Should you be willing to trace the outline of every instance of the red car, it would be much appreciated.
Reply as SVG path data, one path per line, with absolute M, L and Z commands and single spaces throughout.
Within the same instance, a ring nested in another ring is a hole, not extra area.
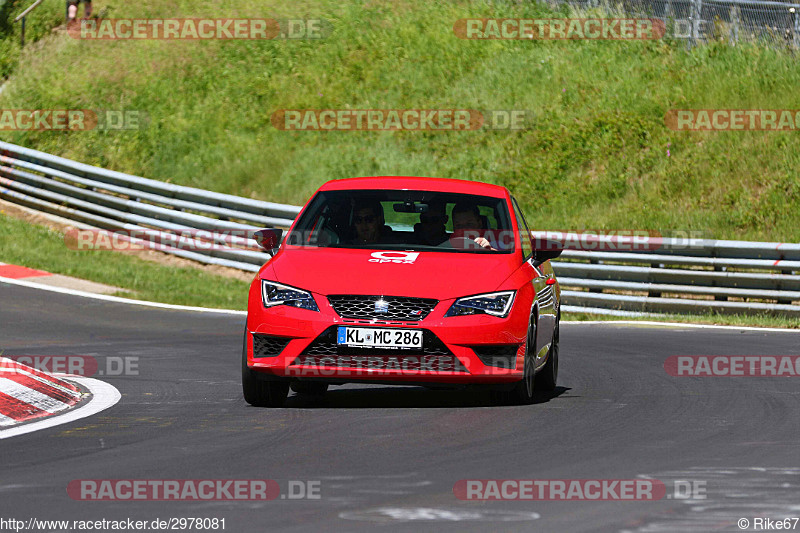
M 263 266 L 250 287 L 242 363 L 244 400 L 256 406 L 282 406 L 290 389 L 299 394 L 322 395 L 331 386 L 350 382 L 488 388 L 495 403 L 532 403 L 535 390 L 551 391 L 557 386 L 560 290 L 548 260 L 560 255 L 559 246 L 534 246 L 529 228 L 516 200 L 505 187 L 470 181 L 414 177 L 373 177 L 336 180 L 324 184 L 305 206 L 282 243 L 282 230 L 272 229 L 257 231 L 255 239 L 274 256 Z

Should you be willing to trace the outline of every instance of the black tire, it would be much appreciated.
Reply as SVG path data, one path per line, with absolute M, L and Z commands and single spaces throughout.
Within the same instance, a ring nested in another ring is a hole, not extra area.
M 536 381 L 534 372 L 534 363 L 530 354 L 526 354 L 525 366 L 523 379 L 515 385 L 513 389 L 509 392 L 511 403 L 515 405 L 529 405 L 535 402 L 535 387 Z
M 327 391 L 329 384 L 322 382 L 293 381 L 290 386 L 292 391 L 300 395 L 315 396 L 323 396 Z
M 247 366 L 246 343 L 242 355 L 242 386 L 244 399 L 248 404 L 259 407 L 283 407 L 289 391 L 289 383 L 282 381 L 267 381 L 258 379 L 255 372 Z
M 508 391 L 497 390 L 491 392 L 491 399 L 493 404 L 498 405 L 529 405 L 534 403 L 536 378 L 534 369 L 535 361 L 536 324 L 532 316 L 531 318 L 528 334 L 528 340 L 526 349 L 523 379 L 516 383 L 512 389 Z
M 557 319 L 553 334 L 553 340 L 550 348 L 548 352 L 547 360 L 543 368 L 537 373 L 535 386 L 537 390 L 545 392 L 552 392 L 556 389 L 558 372 L 559 342 L 559 324 L 560 320 Z

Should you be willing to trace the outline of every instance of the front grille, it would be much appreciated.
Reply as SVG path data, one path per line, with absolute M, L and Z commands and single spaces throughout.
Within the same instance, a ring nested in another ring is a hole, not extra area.
M 327 298 L 338 315 L 345 318 L 366 319 L 374 319 L 386 321 L 398 320 L 409 321 L 419 321 L 423 319 L 431 312 L 438 302 L 434 299 L 388 296 L 348 295 L 332 295 Z M 376 312 L 376 303 L 380 300 L 385 301 L 388 305 L 386 312 Z
M 477 355 L 484 365 L 500 368 L 509 369 L 514 369 L 516 364 L 516 355 L 520 345 L 518 344 L 503 344 L 499 345 L 478 345 L 470 347 Z
M 291 339 L 289 338 L 258 334 L 253 334 L 253 358 L 268 357 L 277 357 L 285 348 Z
M 327 329 L 310 344 L 291 365 L 299 365 L 337 367 L 372 368 L 390 370 L 429 370 L 467 372 L 466 368 L 436 335 L 428 330 L 423 330 L 423 349 L 386 349 L 343 346 L 337 345 L 337 325 Z

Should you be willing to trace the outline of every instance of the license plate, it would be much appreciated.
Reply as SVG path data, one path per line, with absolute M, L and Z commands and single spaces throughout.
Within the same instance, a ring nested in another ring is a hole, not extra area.
M 339 326 L 337 334 L 337 345 L 379 348 L 422 348 L 422 331 L 418 330 L 352 327 Z

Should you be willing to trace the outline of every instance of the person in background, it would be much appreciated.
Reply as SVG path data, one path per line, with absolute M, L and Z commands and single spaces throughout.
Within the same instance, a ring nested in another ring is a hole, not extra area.
M 414 225 L 414 236 L 418 244 L 433 246 L 437 246 L 448 240 L 449 236 L 445 226 L 449 219 L 446 213 L 446 209 L 444 204 L 440 202 L 430 202 L 426 211 L 420 214 L 420 222 Z
M 84 18 L 88 19 L 91 17 L 92 9 L 92 4 L 91 0 L 68 0 L 68 23 L 72 23 L 76 20 L 78 11 L 78 4 L 82 2 L 84 3 Z

